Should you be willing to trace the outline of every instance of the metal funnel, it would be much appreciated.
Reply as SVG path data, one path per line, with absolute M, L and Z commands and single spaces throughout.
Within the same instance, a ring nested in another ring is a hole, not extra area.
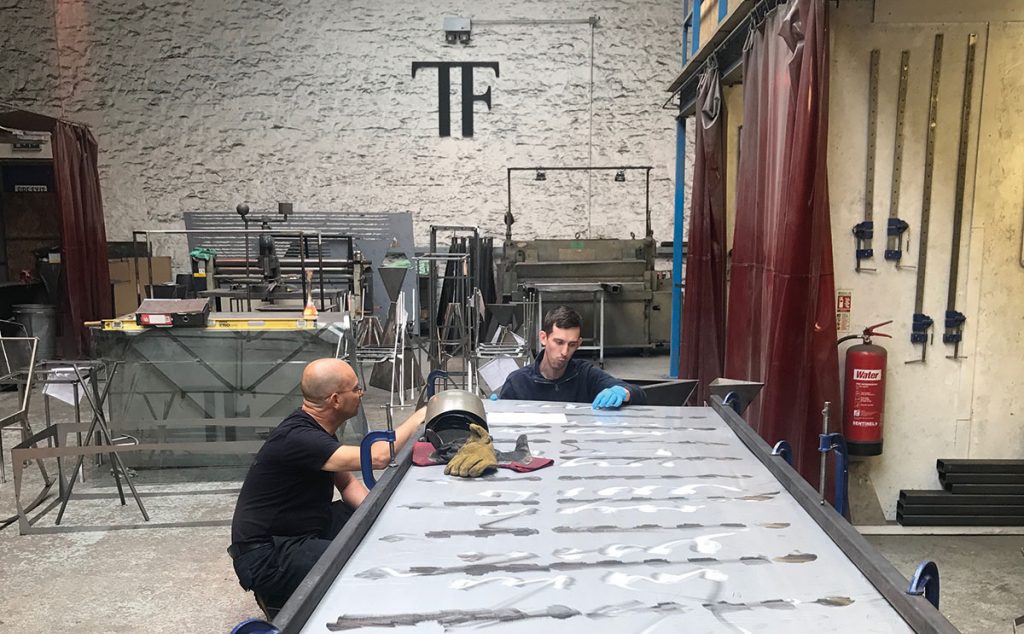
M 709 384 L 709 393 L 713 396 L 718 396 L 730 404 L 729 400 L 735 399 L 737 412 L 742 415 L 751 402 L 758 396 L 764 385 L 763 383 L 723 378 L 717 378 Z
M 681 380 L 672 380 L 649 384 L 641 385 L 647 397 L 647 404 L 651 405 L 672 406 L 682 406 L 686 404 L 697 385 L 697 380 L 685 379 Z
M 383 330 L 377 317 L 373 316 L 369 316 L 362 319 L 357 330 L 356 339 L 360 347 L 381 347 L 384 337 Z
M 381 266 L 377 271 L 389 297 L 389 300 L 393 302 L 398 300 L 397 299 L 408 271 L 408 268 L 389 267 Z
M 498 325 L 507 326 L 511 326 L 513 322 L 514 312 L 515 305 L 509 304 L 488 304 L 487 308 L 493 318 Z

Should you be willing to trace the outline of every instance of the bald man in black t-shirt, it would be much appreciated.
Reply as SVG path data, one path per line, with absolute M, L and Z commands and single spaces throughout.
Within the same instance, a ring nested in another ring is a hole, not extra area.
M 363 391 L 352 368 L 340 359 L 326 358 L 311 362 L 304 370 L 301 381 L 303 404 L 272 431 L 257 454 L 242 486 L 232 521 L 232 544 L 229 550 L 241 587 L 253 591 L 260 606 L 272 620 L 369 492 L 364 484 L 350 473 L 360 469 L 359 447 L 341 444 L 334 435 L 358 410 Z M 416 432 L 425 417 L 422 409 L 414 413 L 396 429 L 396 450 L 405 445 Z M 383 469 L 391 459 L 387 443 L 376 443 L 371 449 L 374 469 Z M 341 493 L 341 500 L 332 501 L 335 488 Z

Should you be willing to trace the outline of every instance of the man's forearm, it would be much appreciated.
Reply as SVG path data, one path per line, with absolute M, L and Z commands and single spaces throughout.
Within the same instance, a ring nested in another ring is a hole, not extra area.
M 351 472 L 340 472 L 335 475 L 335 484 L 341 494 L 342 500 L 351 508 L 357 508 L 361 504 L 368 494 L 368 490 L 364 483 L 352 476 Z
M 627 402 L 637 405 L 642 405 L 646 404 L 646 394 L 642 387 L 629 383 L 625 383 L 624 386 L 628 392 Z
M 396 453 L 402 449 L 417 432 L 425 417 L 425 407 L 415 412 L 398 427 L 395 430 L 395 449 Z M 373 466 L 376 469 L 381 469 L 386 467 L 390 461 L 390 448 L 388 443 L 374 443 L 371 450 L 372 454 Z
M 396 431 L 396 449 L 405 445 L 417 432 L 420 425 L 424 423 L 426 411 L 424 407 L 412 413 L 408 419 L 402 423 Z

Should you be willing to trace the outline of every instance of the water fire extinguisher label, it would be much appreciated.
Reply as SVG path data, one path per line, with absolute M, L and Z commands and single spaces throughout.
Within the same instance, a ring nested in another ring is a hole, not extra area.
M 880 404 L 883 397 L 883 389 L 880 377 L 875 379 L 855 379 L 855 389 L 851 395 L 852 399 L 852 416 L 849 422 L 854 427 L 877 428 L 880 424 L 882 414 Z M 879 375 L 882 373 L 877 371 Z
M 854 380 L 860 382 L 860 381 L 867 382 L 877 382 L 881 380 L 882 374 L 882 370 L 860 369 L 854 369 Z
M 842 333 L 850 332 L 851 326 L 852 298 L 852 291 L 848 290 L 838 290 L 836 304 L 836 326 L 837 332 Z
M 884 408 L 885 372 L 883 359 L 862 353 L 854 355 L 853 363 L 871 364 L 876 362 L 876 367 L 854 367 L 848 374 L 848 381 L 846 389 L 846 405 L 845 430 L 849 440 L 855 442 L 876 442 L 880 440 L 881 426 Z

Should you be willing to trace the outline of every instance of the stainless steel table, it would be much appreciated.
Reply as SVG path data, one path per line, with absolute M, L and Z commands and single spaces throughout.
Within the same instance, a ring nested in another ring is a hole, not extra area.
M 324 312 L 315 320 L 307 320 L 299 313 L 212 313 L 205 327 L 141 327 L 132 320 L 112 319 L 91 330 L 96 358 L 122 364 L 110 387 L 109 412 L 111 430 L 138 438 L 142 443 L 189 442 L 232 442 L 238 440 L 257 440 L 302 402 L 299 386 L 302 369 L 313 359 L 340 355 L 346 331 L 340 326 L 349 318 L 343 313 Z M 206 466 L 248 466 L 251 456 L 200 452 L 175 454 L 164 453 L 125 455 L 131 467 L 156 468 Z M 356 440 L 366 433 L 366 418 L 361 410 L 349 425 L 350 434 L 357 430 Z
M 956 632 L 923 597 L 905 595 L 907 581 L 799 478 L 737 415 L 715 398 L 713 407 L 628 407 L 618 412 L 595 412 L 587 405 L 511 401 L 487 402 L 495 444 L 510 448 L 519 433 L 528 433 L 533 453 L 555 458 L 554 466 L 524 475 L 504 470 L 483 478 L 463 480 L 443 475 L 441 467 L 410 467 L 408 447 L 274 621 L 281 632 L 448 632 L 482 627 L 494 632 L 636 632 L 653 633 L 704 632 Z

